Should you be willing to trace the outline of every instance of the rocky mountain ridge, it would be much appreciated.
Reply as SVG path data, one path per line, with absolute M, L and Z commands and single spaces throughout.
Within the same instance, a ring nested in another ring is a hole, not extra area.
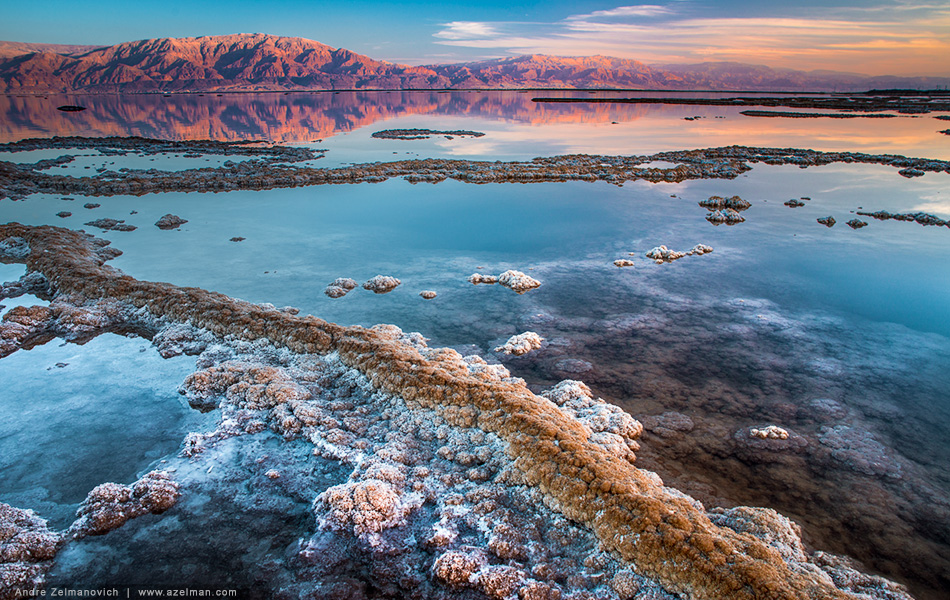
M 261 91 L 372 89 L 506 89 L 510 88 L 720 90 L 851 91 L 891 87 L 932 88 L 949 84 L 949 79 L 930 77 L 872 77 L 849 73 L 785 70 L 735 63 L 703 63 L 695 65 L 649 65 L 633 60 L 606 56 L 570 57 L 535 55 L 462 63 L 412 66 L 390 63 L 307 39 L 259 34 L 235 34 L 189 38 L 158 38 L 102 47 L 0 42 L 0 93 L 43 93 L 58 92 L 111 93 Z

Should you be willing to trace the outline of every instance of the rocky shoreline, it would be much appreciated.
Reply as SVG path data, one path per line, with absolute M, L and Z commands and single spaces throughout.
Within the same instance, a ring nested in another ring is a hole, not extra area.
M 399 177 L 413 183 L 436 183 L 449 179 L 474 184 L 582 181 L 602 181 L 618 185 L 628 181 L 673 182 L 701 179 L 733 179 L 752 169 L 753 164 L 796 165 L 802 168 L 840 163 L 875 164 L 897 168 L 903 177 L 917 177 L 929 172 L 950 172 L 950 161 L 881 154 L 868 154 L 853 152 L 825 152 L 803 149 L 734 146 L 683 151 L 664 152 L 643 156 L 567 155 L 508 162 L 430 159 L 369 163 L 336 168 L 303 167 L 292 163 L 318 158 L 314 150 L 277 146 L 251 147 L 215 142 L 189 142 L 196 152 L 204 144 L 221 152 L 256 157 L 237 163 L 229 161 L 218 167 L 174 171 L 121 169 L 84 177 L 49 174 L 43 171 L 52 164 L 72 160 L 70 156 L 27 164 L 0 161 L 0 198 L 22 199 L 33 193 L 71 194 L 90 196 L 135 195 L 164 192 L 216 192 L 236 190 L 261 190 L 318 185 L 380 182 Z M 53 138 L 49 140 L 28 140 L 4 146 L 0 149 L 94 148 L 101 152 L 165 152 L 166 144 L 181 144 L 140 138 Z M 657 161 L 672 162 L 676 167 L 660 168 L 642 166 Z
M 315 453 L 356 466 L 348 481 L 321 492 L 313 506 L 320 529 L 350 540 L 388 570 L 394 589 L 422 597 L 452 597 L 468 590 L 493 598 L 551 599 L 593 593 L 606 598 L 670 598 L 670 592 L 690 598 L 910 598 L 899 585 L 855 571 L 845 558 L 804 551 L 796 526 L 772 510 L 743 507 L 709 512 L 695 500 L 663 485 L 656 475 L 633 466 L 642 425 L 618 409 L 594 397 L 582 382 L 564 381 L 539 396 L 501 367 L 442 348 L 429 348 L 419 334 L 405 334 L 393 326 L 342 327 L 322 320 L 197 289 L 136 280 L 104 264 L 117 253 L 92 236 L 62 228 L 0 224 L 0 261 L 25 263 L 30 277 L 45 279 L 51 307 L 12 308 L 0 326 L 0 344 L 5 354 L 58 337 L 76 341 L 108 331 L 131 332 L 151 339 L 163 354 L 186 353 L 199 355 L 199 370 L 181 388 L 193 405 L 222 408 L 218 431 L 186 441 L 185 453 L 196 457 L 225 439 L 270 430 L 288 439 L 310 439 Z M 316 554 L 295 583 L 299 595 L 318 593 L 320 548 L 307 545 L 299 556 Z M 134 488 L 114 490 L 118 498 L 147 498 Z M 397 578 L 403 560 L 416 565 L 411 577 Z M 5 573 L 17 568 L 17 559 L 0 564 Z M 393 547 L 417 540 L 402 556 Z M 170 484 L 161 483 L 163 498 L 173 495 Z M 568 550 L 559 558 L 551 554 L 559 545 Z M 266 477 L 278 481 L 282 474 L 276 469 Z M 333 390 L 350 389 L 342 398 Z

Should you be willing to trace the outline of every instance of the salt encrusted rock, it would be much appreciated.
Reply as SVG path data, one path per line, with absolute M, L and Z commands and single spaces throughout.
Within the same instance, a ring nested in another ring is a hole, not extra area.
M 355 280 L 348 278 L 338 278 L 328 284 L 324 292 L 324 293 L 331 298 L 337 298 L 345 296 L 350 291 L 358 286 L 357 282 Z
M 434 291 L 430 290 L 424 290 L 419 293 L 420 296 L 424 299 L 434 299 L 437 295 L 438 294 Z
M 130 486 L 111 483 L 101 484 L 92 490 L 77 511 L 78 518 L 69 529 L 67 533 L 76 539 L 91 535 L 99 535 L 107 533 L 121 526 L 130 519 L 150 513 L 159 514 L 173 507 L 180 496 L 178 484 L 170 479 L 167 473 L 159 471 L 152 471 Z
M 168 230 L 175 229 L 188 222 L 188 221 L 176 215 L 169 213 L 161 217 L 155 224 L 156 227 L 163 230 Z
M 754 463 L 784 462 L 788 456 L 802 453 L 808 446 L 808 441 L 800 435 L 792 431 L 772 425 L 759 427 L 748 427 L 740 429 L 733 435 L 736 456 L 747 462 Z
M 507 270 L 498 276 L 498 284 L 514 291 L 519 294 L 523 294 L 528 291 L 540 287 L 541 283 L 522 272 L 515 270 Z
M 433 573 L 440 580 L 451 587 L 458 588 L 470 586 L 473 582 L 474 577 L 488 561 L 483 552 L 475 549 L 467 552 L 453 550 L 444 553 L 437 558 L 433 565 Z
M 38 516 L 31 510 L 20 509 L 0 502 L 0 598 L 9 598 L 26 597 L 31 592 L 41 590 L 44 578 L 63 542 L 61 535 L 47 528 L 47 522 Z
M 740 506 L 729 509 L 715 508 L 709 511 L 709 517 L 712 522 L 720 526 L 727 527 L 737 532 L 752 535 L 779 552 L 783 559 L 789 562 L 800 563 L 807 563 L 808 557 L 801 540 L 801 530 L 799 526 L 773 509 Z
M 502 352 L 507 355 L 512 355 L 521 356 L 530 352 L 541 348 L 543 340 L 537 333 L 528 331 L 521 334 L 515 335 L 509 338 L 505 344 L 494 348 L 494 352 Z
M 234 242 L 238 242 L 245 241 L 246 238 L 244 237 L 237 236 L 230 238 L 229 241 Z
M 331 529 L 349 531 L 376 546 L 379 542 L 378 534 L 384 530 L 405 525 L 407 516 L 422 504 L 424 498 L 416 493 L 405 493 L 398 487 L 386 481 L 375 479 L 369 479 L 360 481 L 352 481 L 329 488 L 319 495 L 314 503 L 314 508 L 318 515 L 320 526 Z
M 382 294 L 390 292 L 402 283 L 400 280 L 394 277 L 381 275 L 377 275 L 364 283 L 362 287 L 367 290 L 372 291 L 377 294 Z
M 73 215 L 71 214 L 73 213 L 66 211 L 61 211 L 55 214 L 59 217 L 62 218 L 67 218 Z
M 739 223 L 744 222 L 745 218 L 736 210 L 729 208 L 725 208 L 725 209 L 713 211 L 707 215 L 706 220 L 715 225 L 723 224 L 732 225 Z
M 152 338 L 152 342 L 156 347 L 163 358 L 169 358 L 183 354 L 190 356 L 201 354 L 214 340 L 213 336 L 190 325 L 179 324 L 164 328 Z
M 736 195 L 727 199 L 720 196 L 712 196 L 706 200 L 700 201 L 698 205 L 711 211 L 716 211 L 726 209 L 730 209 L 736 211 L 744 211 L 751 207 L 751 203 L 743 199 L 740 196 Z
M 613 260 L 613 264 L 618 267 L 630 267 L 635 265 L 634 261 L 627 259 L 618 259 L 614 261 Z
M 588 386 L 582 382 L 574 380 L 565 380 L 541 394 L 591 430 L 590 440 L 600 445 L 616 456 L 624 457 L 631 464 L 636 460 L 635 452 L 639 450 L 637 439 L 641 436 L 644 428 L 640 422 L 618 407 L 594 397 Z
M 103 230 L 124 231 L 132 231 L 138 228 L 132 225 L 126 224 L 124 220 L 118 220 L 110 218 L 103 218 L 85 223 L 85 225 L 99 228 Z
M 12 282 L 7 282 L 0 284 L 0 300 L 7 298 L 15 298 L 25 294 L 29 294 L 43 298 L 51 298 L 53 295 L 53 291 L 49 283 L 43 275 L 37 271 L 31 271 L 26 273 L 17 280 Z
M 818 218 L 817 222 L 830 228 L 834 226 L 836 222 L 833 216 L 826 216 L 828 217 Z
M 100 204 L 96 203 L 87 203 L 83 205 L 84 208 L 89 209 L 94 209 L 100 207 Z
M 867 574 L 859 571 L 859 565 L 849 558 L 817 550 L 812 556 L 812 562 L 831 578 L 836 587 L 854 594 L 860 594 L 870 598 L 892 600 L 914 600 L 905 587 L 879 576 Z
M 950 226 L 949 222 L 934 215 L 922 212 L 906 213 L 892 213 L 882 210 L 875 212 L 866 212 L 858 211 L 857 214 L 863 216 L 869 216 L 878 220 L 895 220 L 909 222 L 915 222 L 922 225 L 929 226 Z
M 802 201 L 797 199 L 790 199 L 783 204 L 785 205 L 794 208 L 805 206 L 805 202 Z
M 107 289 L 117 300 L 141 302 L 135 314 L 181 322 L 201 322 L 228 339 L 235 353 L 261 355 L 237 373 L 207 378 L 222 401 L 221 430 L 255 432 L 270 428 L 286 437 L 310 439 L 316 453 L 354 465 L 351 483 L 379 481 L 406 496 L 408 489 L 423 496 L 428 507 L 411 515 L 412 527 L 383 529 L 378 535 L 383 543 L 362 556 L 368 567 L 402 575 L 405 569 L 387 558 L 401 554 L 409 561 L 429 561 L 412 540 L 438 537 L 447 549 L 455 542 L 483 545 L 493 566 L 531 569 L 531 577 L 577 598 L 602 591 L 612 573 L 632 565 L 653 579 L 640 593 L 645 597 L 672 598 L 655 583 L 699 597 L 720 598 L 726 589 L 733 600 L 751 600 L 762 596 L 847 599 L 826 577 L 816 577 L 814 565 L 788 563 L 752 536 L 711 524 L 700 504 L 663 485 L 656 475 L 632 467 L 622 448 L 624 436 L 610 432 L 612 421 L 575 385 L 559 407 L 534 395 L 523 382 L 488 369 L 492 366 L 448 349 L 428 348 L 421 336 L 403 333 L 398 327 L 343 327 L 192 288 L 137 281 L 102 266 L 102 258 L 85 236 L 61 229 L 0 225 L 0 235 L 24 237 L 42 259 L 38 263 L 63 296 L 74 293 L 78 302 Z M 323 558 L 319 533 L 301 547 L 301 559 L 309 549 L 312 565 Z M 428 535 L 433 516 L 440 521 L 441 536 Z M 518 576 L 504 570 L 495 584 Z M 354 545 L 361 543 L 348 522 L 349 537 Z M 603 548 L 606 559 L 585 560 Z M 320 395 L 313 401 L 296 390 Z M 207 306 L 214 304 L 221 311 L 210 315 Z M 532 585 L 526 578 L 517 592 Z
M 686 256 L 685 252 L 676 251 L 668 249 L 664 244 L 653 248 L 645 254 L 646 257 L 654 260 L 658 264 L 662 264 L 665 262 L 671 262 Z
M 868 223 L 857 219 L 853 219 L 849 221 L 848 220 L 847 225 L 853 229 L 857 230 L 868 225 Z
M 925 171 L 915 168 L 906 168 L 898 171 L 899 175 L 908 178 L 919 177 L 925 175 Z
M 713 248 L 702 244 L 698 244 L 686 252 L 670 250 L 664 245 L 659 246 L 652 249 L 646 253 L 646 257 L 654 260 L 658 264 L 669 263 L 686 256 L 701 255 L 713 252 Z
M 786 430 L 774 425 L 769 425 L 762 428 L 751 428 L 749 431 L 749 436 L 760 439 L 775 439 L 786 440 L 790 437 Z
M 473 582 L 478 589 L 490 598 L 501 600 L 511 597 L 520 588 L 526 577 L 525 572 L 512 566 L 498 565 L 491 565 L 481 569 L 475 576 Z
M 820 443 L 831 449 L 831 456 L 853 470 L 868 475 L 893 479 L 902 479 L 901 466 L 889 455 L 885 446 L 873 439 L 869 432 L 845 425 L 839 425 L 833 427 L 825 426 L 820 429 L 817 436 Z
M 20 237 L 8 237 L 0 242 L 0 256 L 13 260 L 21 260 L 26 258 L 30 253 L 30 248 L 26 240 Z
M 485 275 L 478 273 L 474 273 L 467 278 L 467 281 L 475 285 L 480 284 L 494 284 L 498 283 L 498 277 L 491 275 Z

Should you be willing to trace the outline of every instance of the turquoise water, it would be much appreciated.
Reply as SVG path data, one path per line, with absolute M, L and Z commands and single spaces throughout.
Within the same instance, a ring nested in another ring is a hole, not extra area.
M 110 216 L 140 227 L 134 232 L 104 232 L 84 227 L 125 252 L 111 264 L 138 278 L 202 287 L 252 301 L 286 305 L 343 324 L 393 323 L 431 338 L 433 345 L 472 346 L 485 355 L 511 335 L 534 329 L 550 342 L 540 353 L 505 362 L 538 389 L 566 377 L 579 378 L 639 418 L 673 410 L 692 417 L 696 430 L 675 440 L 646 434 L 642 462 L 710 504 L 749 503 L 774 507 L 799 521 L 813 546 L 854 555 L 878 571 L 909 583 L 920 598 L 940 598 L 950 586 L 950 476 L 950 398 L 950 228 L 858 217 L 870 224 L 856 232 L 845 225 L 855 211 L 927 212 L 950 219 L 950 174 L 904 179 L 894 168 L 870 165 L 833 165 L 816 168 L 759 165 L 736 180 L 610 184 L 411 184 L 405 181 L 221 194 L 175 194 L 64 200 L 48 194 L 0 204 L 0 220 L 81 228 L 86 221 Z M 361 118 L 343 118 L 350 105 L 294 104 L 311 126 L 292 120 L 254 135 L 284 135 L 330 149 L 322 165 L 428 156 L 523 158 L 567 151 L 637 153 L 735 143 L 881 152 L 947 159 L 950 147 L 933 118 L 813 122 L 735 117 L 730 107 L 634 107 L 538 109 L 515 93 L 443 99 L 429 93 L 366 104 Z M 193 420 L 174 392 L 193 364 L 190 358 L 163 361 L 142 341 L 106 336 L 79 348 L 55 343 L 0 360 L 4 385 L 0 409 L 22 424 L 20 397 L 33 396 L 55 416 L 58 398 L 75 398 L 83 427 L 101 427 L 79 459 L 87 474 L 63 478 L 75 452 L 65 435 L 76 422 L 50 420 L 37 434 L 57 460 L 14 458 L 30 466 L 14 479 L 0 478 L 0 500 L 55 516 L 102 480 L 129 482 L 154 459 L 174 452 Z M 769 462 L 744 454 L 733 436 L 741 428 L 765 423 L 787 427 L 810 440 L 806 453 Z M 855 465 L 866 446 L 836 456 L 822 440 L 840 424 L 883 446 L 900 479 L 869 475 Z M 369 137 L 374 130 L 398 127 L 480 130 L 489 134 L 476 140 L 380 141 Z M 744 224 L 712 226 L 698 200 L 737 194 L 752 203 Z M 395 291 L 379 296 L 358 288 L 340 300 L 323 295 L 325 285 L 340 276 L 363 282 L 379 273 L 403 280 Z M 496 274 L 516 268 L 543 282 L 540 288 L 521 296 L 499 286 L 473 286 L 464 280 L 472 273 Z M 702 242 L 715 252 L 658 266 L 643 255 L 658 244 L 683 251 Z M 226 139 L 248 134 L 248 123 L 208 119 L 193 131 Z M 227 97 L 180 100 L 205 115 L 234 109 Z M 118 431 L 131 410 L 137 421 L 160 424 L 148 433 Z M 161 231 L 152 224 L 167 212 L 189 220 L 179 230 Z M 818 399 L 829 399 L 843 407 L 831 417 L 808 408 Z M 132 447 L 128 464 L 96 459 Z M 0 439 L 0 451 L 25 444 L 10 432 Z M 157 112 L 153 130 L 175 132 L 161 124 L 172 116 Z M 788 208 L 783 201 L 811 197 L 802 208 Z M 830 214 L 838 221 L 830 230 L 815 221 Z M 620 269 L 611 262 L 630 257 L 636 266 Z M 706 120 L 683 122 L 683 115 L 708 113 Z M 5 267 L 0 275 L 15 279 L 23 270 Z M 142 381 L 122 379 L 132 372 L 148 372 Z M 438 298 L 423 301 L 421 290 L 435 290 Z M 590 365 L 573 372 L 565 359 Z M 65 369 L 46 371 L 55 362 L 70 362 Z M 329 129 L 316 127 L 322 117 L 334 123 Z M 261 100 L 281 105 L 293 96 Z

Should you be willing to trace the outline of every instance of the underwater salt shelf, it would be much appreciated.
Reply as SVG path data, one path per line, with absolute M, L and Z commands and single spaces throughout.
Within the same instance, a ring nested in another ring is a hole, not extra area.
M 206 418 L 190 408 L 177 394 L 177 386 L 194 367 L 193 358 L 162 359 L 147 340 L 104 334 L 79 347 L 56 340 L 28 351 L 20 350 L 0 361 L 0 451 L 0 502 L 35 510 L 55 527 L 64 528 L 74 520 L 76 507 L 96 485 L 106 482 L 130 483 L 153 463 L 176 451 L 187 432 L 202 428 Z

